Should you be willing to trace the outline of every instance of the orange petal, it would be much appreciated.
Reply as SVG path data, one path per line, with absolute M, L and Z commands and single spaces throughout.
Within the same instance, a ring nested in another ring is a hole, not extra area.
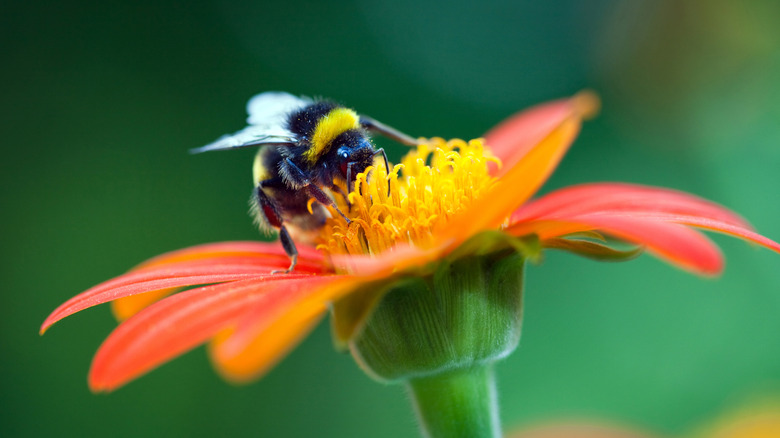
M 117 299 L 110 302 L 111 309 L 114 316 L 120 322 L 129 318 L 150 305 L 182 289 L 178 288 L 167 288 Z
M 508 227 L 505 231 L 510 234 L 516 236 L 523 236 L 532 234 L 536 234 L 542 241 L 552 238 L 577 233 L 592 231 L 597 227 L 585 223 L 569 222 L 562 220 L 544 219 L 542 220 L 535 220 L 516 223 Z
M 220 264 L 204 266 L 192 266 L 183 262 L 175 265 L 162 265 L 131 272 L 100 284 L 68 300 L 52 312 L 44 322 L 40 330 L 41 334 L 56 322 L 72 314 L 90 307 L 125 297 L 168 288 L 234 281 L 244 279 L 268 276 L 272 267 L 256 263 L 246 264 Z
M 575 232 L 594 230 L 602 231 L 628 241 L 646 246 L 648 251 L 682 268 L 704 275 L 714 275 L 720 273 L 723 267 L 723 259 L 720 250 L 704 235 L 683 225 L 653 221 L 626 216 L 591 215 L 569 218 L 565 221 L 536 221 L 520 223 L 508 228 L 507 232 L 518 236 L 538 231 L 540 238 L 545 239 Z
M 600 105 L 598 97 L 594 93 L 585 91 L 569 98 L 542 104 L 526 110 L 507 119 L 489 131 L 485 136 L 485 143 L 496 156 L 502 160 L 502 168 L 493 167 L 491 174 L 499 176 L 508 171 L 537 145 L 563 124 L 572 119 L 580 120 L 592 117 L 597 113 Z
M 236 241 L 238 242 L 222 242 L 199 245 L 166 253 L 152 258 L 139 265 L 134 269 L 145 268 L 151 266 L 218 257 L 251 257 L 289 260 L 280 244 L 275 242 Z M 324 259 L 321 253 L 312 247 L 305 245 L 298 245 L 299 257 L 299 263 L 308 264 L 322 265 Z
M 214 339 L 211 344 L 210 353 L 215 366 L 221 374 L 229 380 L 237 382 L 244 382 L 258 378 L 270 369 L 308 334 L 327 309 L 328 304 L 340 298 L 365 282 L 366 278 L 348 277 L 330 277 L 330 281 L 317 283 L 313 285 L 301 283 L 300 287 L 286 288 L 284 294 L 286 299 L 270 305 L 266 303 L 260 303 L 246 313 L 234 328 Z
M 221 333 L 213 339 L 209 345 L 209 353 L 215 368 L 224 379 L 236 383 L 245 383 L 262 377 L 301 342 L 313 329 L 325 313 L 325 308 L 311 315 L 298 314 L 296 318 L 291 318 L 283 324 L 270 324 L 254 342 L 249 344 L 245 352 L 229 356 L 222 352 L 234 333 L 234 329 L 229 329 Z
M 737 214 L 722 206 L 687 193 L 662 188 L 616 183 L 596 183 L 569 187 L 552 192 L 523 206 L 511 215 L 510 224 L 519 232 L 528 226 L 535 221 L 555 222 L 566 221 L 573 217 L 596 216 L 617 216 L 661 222 L 669 222 L 693 226 L 723 233 L 748 240 L 780 253 L 780 244 L 755 232 L 750 224 Z M 546 236 L 543 229 L 539 236 Z
M 535 219 L 543 219 L 564 218 L 570 216 L 594 213 L 627 213 L 632 214 L 654 212 L 661 212 L 688 215 L 714 219 L 727 223 L 747 228 L 751 227 L 743 218 L 723 206 L 687 193 L 664 188 L 621 183 L 594 183 L 571 186 L 551 192 L 523 206 L 512 215 L 510 223 Z
M 333 281 L 331 278 L 293 274 L 283 275 L 269 275 L 265 277 L 203 287 L 182 292 L 164 299 L 143 310 L 123 323 L 104 341 L 93 360 L 89 376 L 89 386 L 94 391 L 110 391 L 147 372 L 165 362 L 204 342 L 238 320 L 256 305 L 264 304 L 273 307 L 299 297 L 287 293 L 290 289 L 301 290 L 303 285 L 315 285 Z
M 257 269 L 259 273 L 266 274 L 276 270 L 286 269 L 289 265 L 289 257 L 285 254 L 247 253 L 240 255 L 236 252 L 209 251 L 207 252 L 198 252 L 198 258 L 175 257 L 167 258 L 164 263 L 159 262 L 149 263 L 137 267 L 133 272 L 151 270 L 160 268 L 181 267 L 193 268 L 204 267 L 210 270 L 217 266 L 232 266 L 243 265 L 252 266 Z M 118 299 L 111 302 L 112 311 L 117 320 L 122 321 L 157 301 L 180 290 L 180 288 L 169 288 L 155 291 L 143 293 Z M 295 273 L 313 273 L 318 274 L 327 272 L 327 269 L 321 260 L 315 260 L 311 258 L 303 258 L 296 264 Z
M 550 176 L 563 157 L 579 131 L 581 122 L 580 118 L 572 116 L 557 124 L 555 128 L 532 149 L 526 153 L 518 163 L 509 169 L 504 165 L 505 173 L 496 184 L 462 214 L 452 219 L 442 231 L 434 237 L 443 240 L 456 239 L 458 243 L 481 231 L 498 228 L 510 214 L 531 197 Z
M 757 233 L 743 227 L 713 219 L 686 215 L 679 215 L 660 213 L 653 215 L 648 214 L 644 219 L 656 220 L 660 220 L 693 226 L 698 228 L 702 228 L 710 231 L 714 231 L 741 238 L 763 246 L 780 253 L 780 244 Z
M 775 401 L 770 401 L 765 405 L 758 404 L 744 407 L 736 412 L 718 418 L 715 424 L 701 428 L 702 434 L 697 436 L 712 438 L 775 438 L 780 437 L 780 405 Z
M 584 422 L 558 421 L 560 422 L 543 425 L 533 427 L 508 433 L 506 438 L 660 438 L 660 435 L 651 434 L 646 432 L 615 425 Z
M 417 269 L 424 273 L 429 264 L 435 262 L 450 250 L 454 249 L 457 239 L 439 239 L 434 247 L 423 248 L 409 244 L 400 244 L 377 255 L 331 255 L 331 263 L 342 272 L 347 272 L 366 277 L 385 277 L 397 273 Z

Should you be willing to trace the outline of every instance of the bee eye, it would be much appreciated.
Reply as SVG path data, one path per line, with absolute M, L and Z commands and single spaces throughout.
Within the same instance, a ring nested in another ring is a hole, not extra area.
M 339 159 L 339 168 L 343 176 L 346 177 L 347 172 L 350 159 L 350 153 L 345 147 L 341 147 L 337 152 L 337 156 Z

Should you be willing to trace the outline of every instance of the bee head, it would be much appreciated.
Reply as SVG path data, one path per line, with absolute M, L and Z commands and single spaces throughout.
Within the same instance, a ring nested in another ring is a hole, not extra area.
M 341 176 L 348 182 L 354 181 L 357 175 L 373 164 L 375 152 L 373 146 L 368 138 L 362 135 L 352 137 L 348 142 L 341 143 L 336 150 L 336 159 Z

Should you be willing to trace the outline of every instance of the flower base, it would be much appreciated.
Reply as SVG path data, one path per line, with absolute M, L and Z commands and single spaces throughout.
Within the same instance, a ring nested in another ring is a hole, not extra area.
M 473 255 L 442 263 L 432 275 L 407 279 L 396 285 L 383 297 L 359 334 L 350 344 L 352 354 L 363 369 L 375 379 L 386 382 L 404 382 L 410 388 L 423 430 L 430 437 L 489 437 L 500 436 L 497 405 L 492 373 L 492 363 L 512 352 L 519 342 L 522 312 L 522 292 L 524 256 L 514 250 L 507 249 L 485 255 Z

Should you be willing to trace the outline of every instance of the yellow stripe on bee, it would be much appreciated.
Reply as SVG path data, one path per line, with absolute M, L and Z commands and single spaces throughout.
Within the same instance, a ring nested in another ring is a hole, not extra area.
M 268 179 L 272 176 L 270 172 L 266 167 L 263 162 L 263 151 L 266 149 L 260 149 L 256 155 L 253 165 L 253 183 L 257 184 L 262 181 Z
M 346 108 L 335 108 L 319 120 L 315 128 L 311 141 L 311 148 L 304 153 L 305 158 L 312 163 L 316 162 L 321 155 L 327 152 L 331 142 L 337 137 L 348 130 L 359 128 L 359 116 L 353 110 Z

